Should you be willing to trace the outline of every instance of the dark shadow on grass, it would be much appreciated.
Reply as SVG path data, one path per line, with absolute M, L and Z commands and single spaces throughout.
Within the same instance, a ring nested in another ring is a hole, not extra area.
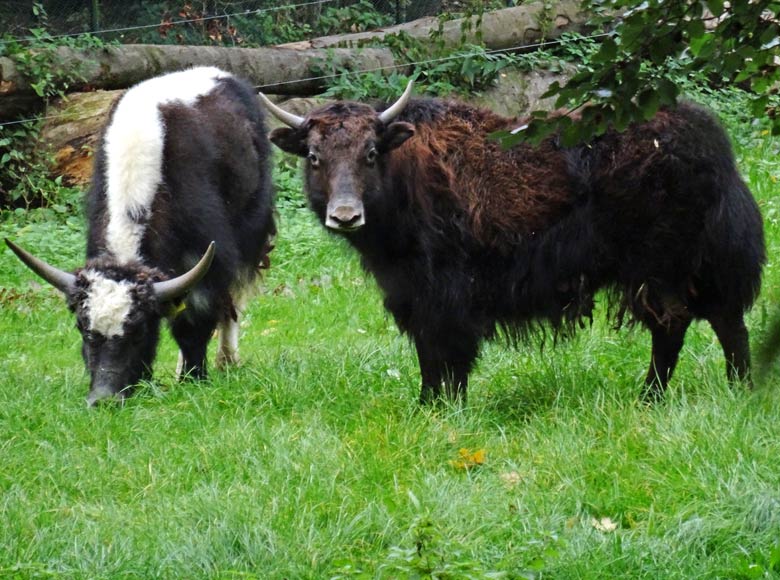
M 562 389 L 553 383 L 536 379 L 525 379 L 512 384 L 499 387 L 491 388 L 489 392 L 480 397 L 478 404 L 474 396 L 475 403 L 480 405 L 490 415 L 496 417 L 499 422 L 514 423 L 528 423 L 561 403 Z

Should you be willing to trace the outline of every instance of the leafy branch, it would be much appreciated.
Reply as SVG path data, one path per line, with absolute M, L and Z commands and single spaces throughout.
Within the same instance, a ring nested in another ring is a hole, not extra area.
M 608 32 L 600 47 L 572 78 L 564 84 L 554 83 L 545 95 L 557 97 L 556 106 L 566 110 L 566 114 L 557 117 L 538 111 L 525 130 L 512 135 L 500 136 L 507 147 L 523 140 L 537 141 L 554 132 L 559 132 L 564 143 L 571 144 L 605 132 L 609 126 L 621 131 L 631 123 L 652 118 L 660 108 L 677 104 L 682 82 L 695 76 L 716 87 L 738 85 L 752 95 L 750 109 L 754 117 L 766 116 L 772 120 L 772 133 L 780 135 L 780 120 L 777 115 L 777 84 L 780 79 L 779 51 L 780 43 L 780 2 L 769 0 L 726 3 L 722 0 L 647 0 L 638 5 L 632 0 L 585 0 L 582 7 L 595 15 L 592 22 L 597 28 Z M 615 13 L 623 14 L 615 26 Z

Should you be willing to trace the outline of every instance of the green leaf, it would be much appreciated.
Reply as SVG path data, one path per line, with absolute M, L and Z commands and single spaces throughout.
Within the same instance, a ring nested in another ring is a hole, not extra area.
M 666 58 L 676 52 L 675 45 L 670 37 L 664 36 L 659 38 L 651 44 L 649 52 L 651 60 L 656 64 L 660 64 L 664 62 Z
M 537 143 L 544 139 L 555 131 L 557 127 L 555 122 L 550 120 L 544 121 L 532 120 L 528 127 L 524 133 L 526 138 L 531 141 Z
M 706 4 L 711 13 L 716 17 L 720 16 L 723 12 L 724 6 L 724 0 L 706 0 Z
M 650 89 L 640 93 L 637 99 L 638 105 L 642 112 L 642 115 L 645 120 L 650 120 L 658 111 L 660 104 L 660 98 L 658 92 L 652 89 Z
M 746 80 L 750 79 L 756 72 L 755 68 L 751 66 L 744 69 L 738 74 L 736 76 L 733 80 L 734 83 L 741 83 Z
M 42 98 L 44 97 L 45 89 L 45 84 L 44 82 L 40 82 L 38 83 L 31 83 L 30 87 L 31 86 L 36 94 L 40 97 Z
M 740 55 L 735 53 L 730 53 L 725 55 L 722 61 L 722 72 L 728 77 L 733 76 L 736 71 L 741 70 L 744 63 L 744 61 Z
M 590 125 L 581 122 L 579 123 L 574 123 L 563 129 L 561 133 L 561 139 L 563 146 L 570 147 L 575 145 L 582 141 L 584 135 L 592 132 L 590 129 Z
M 674 105 L 677 97 L 679 93 L 679 89 L 675 83 L 668 79 L 659 79 L 656 87 L 660 102 L 661 105 Z
M 759 94 L 766 92 L 769 88 L 771 83 L 771 79 L 762 75 L 751 77 L 751 90 L 756 93 Z
M 772 27 L 767 27 L 761 34 L 759 38 L 762 47 L 771 48 L 778 44 L 778 32 L 776 28 Z
M 561 84 L 557 81 L 553 81 L 547 89 L 542 96 L 543 100 L 549 97 L 553 97 L 558 94 L 561 89 Z
M 698 19 L 693 19 L 689 21 L 685 27 L 688 39 L 691 41 L 706 35 L 706 29 L 703 21 Z
M 690 40 L 690 50 L 695 57 L 704 58 L 712 54 L 714 47 L 714 36 L 711 34 L 705 34 Z
M 751 114 L 755 117 L 759 118 L 764 116 L 766 112 L 766 108 L 769 101 L 769 95 L 764 94 L 752 100 L 750 104 Z
M 615 60 L 617 56 L 618 47 L 614 40 L 610 37 L 607 37 L 602 43 L 600 49 L 593 59 L 593 62 L 602 63 L 609 63 Z

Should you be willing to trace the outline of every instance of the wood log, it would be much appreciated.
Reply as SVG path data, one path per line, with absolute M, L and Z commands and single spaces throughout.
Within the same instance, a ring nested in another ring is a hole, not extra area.
M 561 0 L 552 6 L 544 2 L 530 2 L 520 6 L 484 13 L 479 27 L 477 17 L 450 20 L 442 24 L 442 39 L 446 47 L 455 47 L 461 45 L 463 41 L 475 44 L 479 42 L 478 31 L 481 36 L 481 42 L 489 49 L 508 49 L 557 38 L 564 32 L 582 32 L 586 30 L 587 14 L 581 11 L 579 0 Z M 386 36 L 403 32 L 414 38 L 425 42 L 429 40 L 431 32 L 439 30 L 439 19 L 435 17 L 426 17 L 411 22 L 367 32 L 320 37 L 306 41 L 283 44 L 279 47 L 307 50 L 335 47 L 357 47 Z
M 197 65 L 217 66 L 240 76 L 269 93 L 293 95 L 310 95 L 322 91 L 325 81 L 319 77 L 317 66 L 327 60 L 337 67 L 349 70 L 363 70 L 394 66 L 391 51 L 382 48 L 350 49 L 328 49 L 298 50 L 274 47 L 250 49 L 164 45 L 119 45 L 91 51 L 79 51 L 66 47 L 58 47 L 54 65 L 55 69 L 78 71 L 83 80 L 70 83 L 69 91 L 80 91 L 94 89 L 123 89 L 153 76 Z M 36 101 L 28 80 L 19 72 L 10 59 L 0 56 L 0 118 L 8 118 Z
M 62 176 L 64 186 L 85 186 L 92 177 L 93 155 L 101 132 L 113 104 L 124 91 L 123 90 L 105 91 L 100 90 L 87 93 L 73 93 L 66 98 L 53 103 L 47 110 L 48 117 L 45 122 L 41 134 L 40 145 L 48 149 L 52 156 L 53 162 L 50 172 L 55 177 Z
M 107 120 L 110 109 L 123 90 L 71 94 L 65 99 L 52 103 L 47 110 L 48 117 L 43 127 L 39 144 L 48 148 L 54 159 L 54 164 L 50 171 L 53 176 L 62 176 L 64 184 L 74 186 L 84 186 L 89 182 L 92 172 L 93 154 L 103 126 Z M 497 86 L 471 98 L 470 101 L 505 115 L 524 115 L 532 110 L 551 105 L 548 101 L 540 101 L 540 96 L 545 92 L 552 81 L 565 79 L 571 71 L 558 72 L 542 71 L 523 72 L 505 71 L 499 77 Z M 326 102 L 321 98 L 294 98 L 285 101 L 282 105 L 284 109 L 302 116 L 315 107 Z M 269 130 L 282 124 L 270 115 L 266 115 Z

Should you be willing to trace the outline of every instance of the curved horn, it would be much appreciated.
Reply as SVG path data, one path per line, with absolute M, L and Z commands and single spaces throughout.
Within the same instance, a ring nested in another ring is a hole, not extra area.
M 75 286 L 76 275 L 58 269 L 37 258 L 20 247 L 16 245 L 6 238 L 4 241 L 7 245 L 27 267 L 47 282 L 63 293 L 69 294 Z
M 208 271 L 212 263 L 215 251 L 215 242 L 212 241 L 203 256 L 196 265 L 187 272 L 170 280 L 154 283 L 154 290 L 157 297 L 160 302 L 170 301 L 180 297 L 193 287 L 196 283 L 202 279 Z
M 280 121 L 293 128 L 300 128 L 304 122 L 304 118 L 289 112 L 285 111 L 268 99 L 262 92 L 258 92 L 258 96 L 269 111 Z
M 398 100 L 391 106 L 384 111 L 379 116 L 379 120 L 386 124 L 393 120 L 397 115 L 401 113 L 407 104 L 411 96 L 414 81 L 410 79 L 404 92 Z

